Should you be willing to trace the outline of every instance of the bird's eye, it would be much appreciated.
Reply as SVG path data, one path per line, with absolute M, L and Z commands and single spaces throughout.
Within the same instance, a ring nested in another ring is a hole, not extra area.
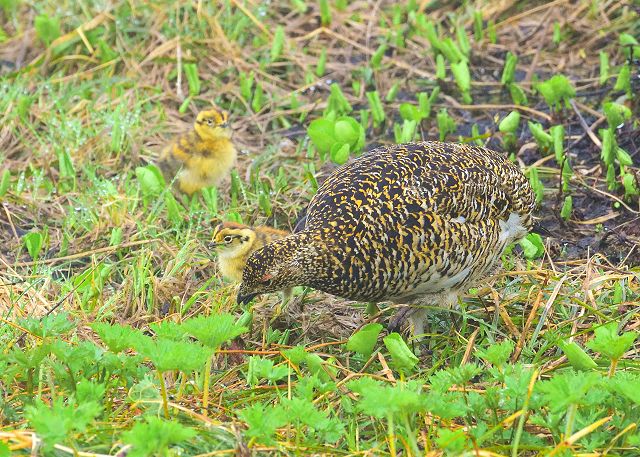
M 226 243 L 230 243 L 232 241 L 232 237 L 230 236 L 226 236 L 225 235 L 224 240 Z
M 209 118 L 210 119 L 206 119 L 208 120 L 206 121 L 209 126 L 213 125 L 213 120 Z

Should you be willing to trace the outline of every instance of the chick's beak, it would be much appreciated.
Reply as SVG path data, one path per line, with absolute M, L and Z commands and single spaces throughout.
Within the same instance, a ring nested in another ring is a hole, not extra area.
M 237 296 L 237 304 L 242 305 L 248 304 L 250 302 L 259 294 L 256 293 L 242 294 L 242 292 L 239 292 Z

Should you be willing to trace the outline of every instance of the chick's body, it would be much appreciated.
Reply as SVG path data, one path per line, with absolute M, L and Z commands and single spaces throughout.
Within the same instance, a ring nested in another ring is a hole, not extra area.
M 422 142 L 375 149 L 336 170 L 321 186 L 309 205 L 303 230 L 270 244 L 249 257 L 238 296 L 243 301 L 258 294 L 296 285 L 305 285 L 348 299 L 375 302 L 388 301 L 405 304 L 419 302 L 451 302 L 462 292 L 490 272 L 506 245 L 525 236 L 531 225 L 535 199 L 528 181 L 516 166 L 494 151 L 479 147 L 450 143 Z
M 214 244 L 218 254 L 218 265 L 221 272 L 224 277 L 232 281 L 240 282 L 247 259 L 253 252 L 271 242 L 284 237 L 288 235 L 288 232 L 264 226 L 252 227 L 232 222 L 226 222 L 217 226 L 214 233 Z
M 226 113 L 215 110 L 207 110 L 199 113 L 197 117 L 192 130 L 179 137 L 170 145 L 164 149 L 158 160 L 158 165 L 167 179 L 177 175 L 179 189 L 189 195 L 205 187 L 216 185 L 229 173 L 236 161 L 237 152 L 231 140 L 231 131 L 228 126 Z

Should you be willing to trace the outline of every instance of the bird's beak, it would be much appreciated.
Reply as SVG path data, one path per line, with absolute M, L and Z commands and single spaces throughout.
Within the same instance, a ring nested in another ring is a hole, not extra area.
M 244 305 L 247 304 L 253 300 L 258 294 L 254 293 L 243 295 L 240 293 L 238 293 L 236 302 L 240 305 Z

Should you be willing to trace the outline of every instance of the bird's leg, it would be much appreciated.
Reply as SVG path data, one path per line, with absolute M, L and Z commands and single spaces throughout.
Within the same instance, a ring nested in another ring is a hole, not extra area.
M 420 306 L 405 306 L 398 311 L 392 318 L 389 323 L 388 328 L 388 332 L 400 332 L 402 327 L 408 319 L 411 332 L 412 335 L 417 338 L 422 335 L 424 335 L 424 325 L 427 313 L 427 308 Z

